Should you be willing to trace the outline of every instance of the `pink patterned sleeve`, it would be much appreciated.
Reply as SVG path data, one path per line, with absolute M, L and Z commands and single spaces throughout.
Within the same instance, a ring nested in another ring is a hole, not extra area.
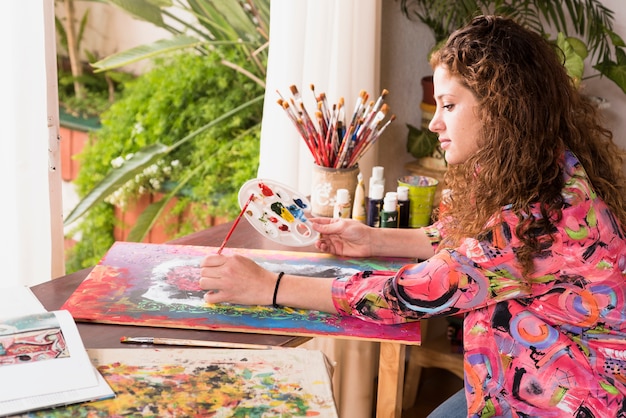
M 503 224 L 493 230 L 492 241 L 480 241 L 468 238 L 456 249 L 442 249 L 429 259 L 419 263 L 408 263 L 397 271 L 366 271 L 347 278 L 336 279 L 333 284 L 333 301 L 337 310 L 342 314 L 360 317 L 365 320 L 389 324 L 417 320 L 433 316 L 450 315 L 527 294 L 529 290 L 521 279 L 522 275 L 512 247 L 508 245 L 501 246 L 494 243 L 509 241 L 501 236 Z
M 443 229 L 443 224 L 440 220 L 430 225 L 422 228 L 428 239 L 429 239 L 435 253 L 436 253 L 439 245 L 441 241 L 444 236 Z

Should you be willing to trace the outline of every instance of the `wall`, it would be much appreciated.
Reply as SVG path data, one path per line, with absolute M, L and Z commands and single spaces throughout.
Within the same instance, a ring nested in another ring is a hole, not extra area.
M 422 100 L 421 77 L 433 74 L 426 56 L 434 44 L 434 38 L 429 28 L 423 24 L 410 21 L 401 14 L 398 0 L 384 0 L 384 4 L 382 16 L 381 67 L 381 87 L 389 90 L 387 101 L 392 111 L 398 118 L 390 125 L 383 137 L 379 138 L 379 164 L 385 167 L 386 190 L 394 190 L 397 186 L 397 178 L 408 173 L 404 166 L 407 162 L 414 161 L 414 157 L 406 151 L 407 123 L 419 128 L 421 121 L 421 112 L 419 105 Z

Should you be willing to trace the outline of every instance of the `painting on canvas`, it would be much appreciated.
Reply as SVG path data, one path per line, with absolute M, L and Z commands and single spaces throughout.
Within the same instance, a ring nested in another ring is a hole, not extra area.
M 313 311 L 267 306 L 245 306 L 229 304 L 207 304 L 203 299 L 204 291 L 199 288 L 200 260 L 217 249 L 212 247 L 180 245 L 116 242 L 61 308 L 69 310 L 77 321 L 165 327 L 311 336 L 328 336 L 379 341 L 396 341 L 408 344 L 419 344 L 420 338 L 419 323 L 391 325 L 379 325 L 355 318 Z M 230 248 L 226 251 L 238 252 L 251 258 L 265 268 L 272 271 L 331 278 L 366 270 L 394 270 L 406 263 L 406 259 L 345 259 L 326 254 L 301 252 L 240 249 Z

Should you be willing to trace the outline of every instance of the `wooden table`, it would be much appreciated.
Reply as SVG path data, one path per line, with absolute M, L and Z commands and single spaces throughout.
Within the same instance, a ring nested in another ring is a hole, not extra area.
M 129 344 L 121 344 L 120 337 L 125 336 L 149 335 L 159 337 L 247 343 L 294 347 L 302 344 L 311 338 L 305 337 L 218 331 L 194 330 L 166 328 L 151 328 L 148 333 L 145 327 L 140 327 L 119 325 L 88 323 L 78 323 L 78 328 L 86 348 L 129 348 Z M 400 343 L 390 342 L 382 342 L 380 348 L 377 406 L 376 414 L 377 418 L 400 418 L 402 407 L 402 395 L 406 346 Z M 88 268 L 33 287 L 32 290 L 47 310 L 58 310 L 89 273 L 92 270 Z M 262 236 L 247 222 L 240 222 L 228 242 L 228 247 L 272 250 L 317 252 L 314 246 L 302 247 L 289 247 L 274 242 Z M 172 244 L 210 246 L 219 247 L 233 222 L 229 222 L 168 242 Z

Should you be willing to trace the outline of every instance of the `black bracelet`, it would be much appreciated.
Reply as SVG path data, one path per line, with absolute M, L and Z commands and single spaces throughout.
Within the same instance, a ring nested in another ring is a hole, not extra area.
M 280 308 L 281 306 L 276 303 L 277 295 L 278 290 L 280 282 L 282 278 L 285 273 L 284 272 L 280 272 L 278 275 L 276 282 L 272 300 L 272 304 L 274 308 Z

